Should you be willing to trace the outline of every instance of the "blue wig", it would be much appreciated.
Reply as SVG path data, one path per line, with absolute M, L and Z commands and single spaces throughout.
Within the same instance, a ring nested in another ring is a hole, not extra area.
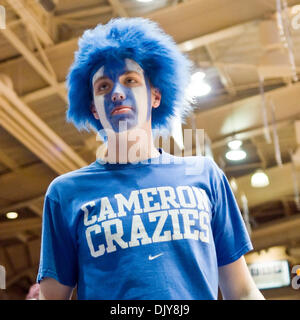
M 103 129 L 99 120 L 95 119 L 90 108 L 93 101 L 93 91 L 91 85 L 91 78 L 94 72 L 104 64 L 107 58 L 123 59 L 128 58 L 134 60 L 141 66 L 152 85 L 160 90 L 162 98 L 160 106 L 152 109 L 152 128 L 159 132 L 169 132 L 173 117 L 180 117 L 183 122 L 191 107 L 185 100 L 184 95 L 190 79 L 191 62 L 180 52 L 172 38 L 163 32 L 155 22 L 142 18 L 118 18 L 110 20 L 106 25 L 99 24 L 93 29 L 86 30 L 78 42 L 79 49 L 75 53 L 75 58 L 67 77 L 67 83 L 69 107 L 67 111 L 67 120 L 74 123 L 79 130 L 84 129 L 88 131 L 90 126 L 97 131 Z

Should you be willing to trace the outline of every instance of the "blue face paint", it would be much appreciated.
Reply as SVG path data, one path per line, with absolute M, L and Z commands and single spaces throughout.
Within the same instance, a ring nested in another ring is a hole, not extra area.
M 117 132 L 131 129 L 142 124 L 150 119 L 152 106 L 151 105 L 151 89 L 149 81 L 144 75 L 144 71 L 137 63 L 129 59 L 121 60 L 111 59 L 95 73 L 92 80 L 93 84 L 94 103 L 100 118 L 101 123 L 104 129 L 111 129 Z

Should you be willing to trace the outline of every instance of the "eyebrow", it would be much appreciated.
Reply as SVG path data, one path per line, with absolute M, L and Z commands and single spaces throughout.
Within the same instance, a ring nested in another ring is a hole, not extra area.
M 135 71 L 127 71 L 120 76 L 125 75 L 129 74 L 134 73 L 140 76 L 141 76 L 141 74 Z
M 95 86 L 100 80 L 107 79 L 112 80 L 107 76 L 104 75 L 96 79 L 96 81 L 95 81 L 93 86 Z M 139 76 L 141 76 L 141 74 L 135 71 L 127 71 L 125 72 L 119 76 L 122 76 L 127 75 L 133 73 Z

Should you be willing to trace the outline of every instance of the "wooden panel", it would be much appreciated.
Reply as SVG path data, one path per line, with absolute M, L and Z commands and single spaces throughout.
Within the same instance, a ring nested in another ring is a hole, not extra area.
M 7 252 L 5 252 L 4 248 L 0 246 L 0 264 L 4 266 L 5 267 L 6 277 L 7 278 L 11 276 L 14 272 L 10 266 L 9 262 L 7 258 Z
M 0 126 L 0 146 L 1 152 L 5 153 L 7 157 L 12 159 L 19 167 L 28 164 L 39 161 L 39 159 L 32 153 L 26 148 L 17 140 L 5 130 Z M 0 166 L 1 164 L 1 155 L 0 157 Z
M 18 233 L 23 232 L 29 230 L 41 229 L 41 219 L 39 218 L 29 218 L 27 219 L 18 219 L 15 221 L 4 222 L 0 223 L 0 236 L 4 238 L 5 237 L 10 236 L 11 238 L 15 237 Z
M 17 59 L 13 59 L 13 61 L 8 62 L 0 64 L 0 72 L 6 74 L 11 78 L 13 82 L 14 88 L 19 95 L 25 94 L 34 90 L 40 89 L 47 86 L 46 82 L 37 74 L 27 62 L 26 63 L 22 57 Z
M 62 1 L 58 1 L 57 4 L 56 9 L 58 14 L 62 14 L 71 11 L 79 10 L 83 8 L 95 5 L 103 5 L 107 4 L 107 2 L 103 0 L 87 0 L 84 2 L 84 6 L 83 7 L 83 2 L 80 0 L 66 0 Z
M 13 264 L 16 271 L 24 269 L 28 267 L 29 267 L 25 250 L 24 249 L 24 244 L 20 244 L 16 245 L 7 247 L 7 251 L 10 258 Z
M 47 86 L 47 84 L 37 73 L 33 71 L 32 67 L 27 63 L 23 57 L 22 57 L 0 64 L 0 72 L 2 72 L 9 76 L 13 80 L 14 88 L 19 95 L 23 95 L 32 91 L 43 88 Z M 51 64 L 57 75 L 58 82 L 64 81 L 68 70 L 73 60 L 74 51 L 75 51 L 77 47 L 77 43 L 78 39 L 74 39 L 58 44 L 46 49 L 45 52 L 48 57 Z M 37 58 L 39 54 L 35 54 Z
M 146 16 L 159 22 L 161 26 L 179 42 L 187 40 L 222 29 L 230 27 L 230 26 L 262 17 L 268 13 L 274 12 L 276 3 L 275 2 L 254 0 L 250 6 L 248 0 L 222 0 L 222 3 L 218 0 L 212 0 L 208 1 L 204 0 L 189 0 L 175 7 L 171 7 L 152 13 Z M 299 1 L 289 1 L 289 3 L 299 3 Z
M 10 173 L 0 176 L 0 185 L 6 187 L 1 187 L 0 192 L 0 206 L 6 206 L 16 202 L 35 197 L 45 193 L 47 188 L 50 183 L 57 175 L 43 163 L 39 163 L 22 169 L 15 173 Z
M 261 95 L 256 95 L 251 97 L 234 102 L 215 109 L 203 111 L 197 114 L 197 128 L 201 128 L 206 130 L 208 135 L 212 141 L 217 140 L 224 135 L 228 135 L 257 126 L 263 126 L 261 106 Z M 280 88 L 267 93 L 267 97 L 272 97 L 275 105 L 276 113 L 276 120 L 278 121 L 299 116 L 299 106 L 297 102 L 300 98 L 300 84 L 296 84 L 292 86 Z M 269 122 L 271 122 L 271 118 L 269 115 Z
M 30 103 L 28 104 L 33 111 L 43 120 L 47 121 L 50 117 L 50 120 L 52 117 L 59 116 L 63 118 L 65 115 L 66 108 L 65 104 L 61 99 L 61 98 L 56 95 L 49 95 L 49 96 Z
M 293 217 L 279 220 L 276 222 L 269 223 L 264 226 L 254 230 L 251 236 L 252 241 L 255 248 L 257 250 L 265 249 L 269 247 L 281 245 L 290 245 L 294 242 L 300 241 L 300 235 L 299 231 L 300 225 L 300 219 L 299 215 Z
M 52 95 L 50 96 L 31 103 L 30 104 L 31 109 L 52 129 L 69 145 L 72 147 L 75 146 L 78 148 L 79 146 L 83 147 L 85 139 L 95 134 L 82 131 L 83 132 L 79 133 L 73 124 L 66 122 L 66 105 L 61 100 L 58 96 Z
M 40 249 L 41 239 L 36 239 L 38 240 L 35 240 L 28 242 L 28 246 L 32 263 L 35 265 L 37 265 L 39 263 L 40 255 Z
M 281 167 L 276 167 L 266 170 L 266 172 L 269 177 L 270 183 L 267 187 L 261 188 L 253 188 L 251 185 L 251 175 L 244 176 L 237 179 L 237 183 L 239 188 L 239 192 L 245 192 L 248 200 L 248 204 L 250 207 L 253 206 L 277 199 L 281 199 L 286 196 L 293 195 L 293 191 L 292 169 L 291 164 L 285 164 Z M 300 176 L 298 182 L 300 184 Z

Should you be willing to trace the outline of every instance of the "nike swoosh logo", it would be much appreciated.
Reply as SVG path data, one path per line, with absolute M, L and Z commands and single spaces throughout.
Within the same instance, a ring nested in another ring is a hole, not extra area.
M 150 260 L 150 261 L 155 259 L 164 254 L 162 253 L 159 254 L 154 256 L 149 255 L 148 259 Z

